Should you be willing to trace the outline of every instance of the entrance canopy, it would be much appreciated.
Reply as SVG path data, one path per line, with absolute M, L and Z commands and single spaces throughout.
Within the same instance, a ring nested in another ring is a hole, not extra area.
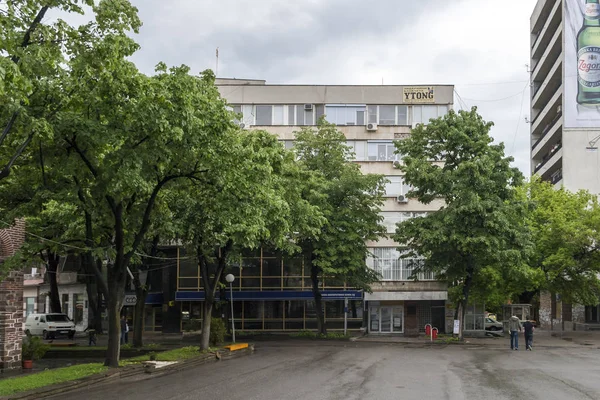
M 384 292 L 364 293 L 365 300 L 370 301 L 426 301 L 447 300 L 448 296 L 446 291 L 408 292 L 391 292 L 388 291 Z

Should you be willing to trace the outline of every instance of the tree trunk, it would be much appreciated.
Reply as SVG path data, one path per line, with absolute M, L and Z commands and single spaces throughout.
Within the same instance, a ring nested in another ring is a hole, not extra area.
M 47 263 L 47 274 L 49 282 L 50 290 L 49 296 L 50 304 L 50 311 L 53 313 L 62 313 L 62 311 L 58 287 L 57 273 L 60 257 L 54 253 L 53 253 L 48 250 L 47 255 L 48 262 Z
M 210 346 L 210 331 L 212 315 L 213 304 L 214 300 L 209 301 L 206 297 L 203 305 L 204 312 L 203 314 L 202 327 L 200 349 L 201 351 L 208 350 Z
M 458 311 L 459 319 L 459 339 L 461 342 L 464 338 L 464 318 L 469 299 L 470 290 L 472 283 L 474 271 L 474 266 L 472 256 L 469 256 L 467 263 L 467 267 L 465 281 L 463 285 L 463 298 L 459 304 L 459 313 Z
M 109 295 L 107 308 L 108 312 L 108 344 L 105 361 L 104 365 L 113 368 L 117 368 L 119 365 L 120 353 L 120 337 L 121 333 L 120 320 L 120 315 L 124 293 L 124 282 L 112 281 L 109 277 Z
M 312 290 L 315 303 L 315 308 L 317 319 L 317 330 L 319 334 L 326 335 L 327 332 L 324 319 L 324 315 L 322 305 L 322 297 L 321 292 L 319 288 L 319 279 L 318 279 L 320 271 L 318 267 L 313 262 L 311 266 L 311 274 Z

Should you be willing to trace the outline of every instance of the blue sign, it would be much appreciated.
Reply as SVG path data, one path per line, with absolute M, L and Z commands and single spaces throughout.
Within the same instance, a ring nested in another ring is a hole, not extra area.
M 305 291 L 286 290 L 282 291 L 233 291 L 233 297 L 234 301 L 247 300 L 247 301 L 258 300 L 309 300 L 313 299 L 313 295 L 312 291 Z M 364 294 L 360 291 L 354 290 L 325 290 L 321 292 L 322 300 L 342 300 L 346 299 L 353 300 L 362 300 Z M 176 301 L 202 301 L 206 298 L 204 291 L 177 291 L 175 298 Z M 229 300 L 229 291 L 227 291 L 224 299 Z M 219 300 L 219 293 L 215 293 L 215 300 Z

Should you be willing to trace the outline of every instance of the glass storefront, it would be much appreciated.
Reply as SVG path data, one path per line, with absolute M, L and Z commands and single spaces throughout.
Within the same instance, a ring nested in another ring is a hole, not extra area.
M 238 301 L 234 302 L 235 325 L 237 330 L 254 331 L 296 331 L 306 329 L 316 329 L 317 325 L 316 311 L 312 300 L 259 300 L 255 301 Z M 344 300 L 323 301 L 326 327 L 330 330 L 343 330 L 344 324 Z M 202 302 L 182 302 L 182 331 L 200 330 L 202 321 Z M 363 313 L 362 300 L 352 300 L 348 302 L 347 330 L 358 330 L 362 327 Z
M 387 305 L 371 305 L 369 308 L 369 333 L 404 333 L 404 306 L 400 304 L 394 305 Z

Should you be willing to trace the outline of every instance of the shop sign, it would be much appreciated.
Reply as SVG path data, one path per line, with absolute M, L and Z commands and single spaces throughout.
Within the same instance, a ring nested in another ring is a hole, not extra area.
M 125 295 L 123 303 L 124 306 L 135 306 L 137 302 L 137 296 L 134 294 L 129 294 Z
M 427 87 L 403 87 L 403 103 L 413 104 L 424 103 L 435 103 L 434 87 L 429 86 Z

